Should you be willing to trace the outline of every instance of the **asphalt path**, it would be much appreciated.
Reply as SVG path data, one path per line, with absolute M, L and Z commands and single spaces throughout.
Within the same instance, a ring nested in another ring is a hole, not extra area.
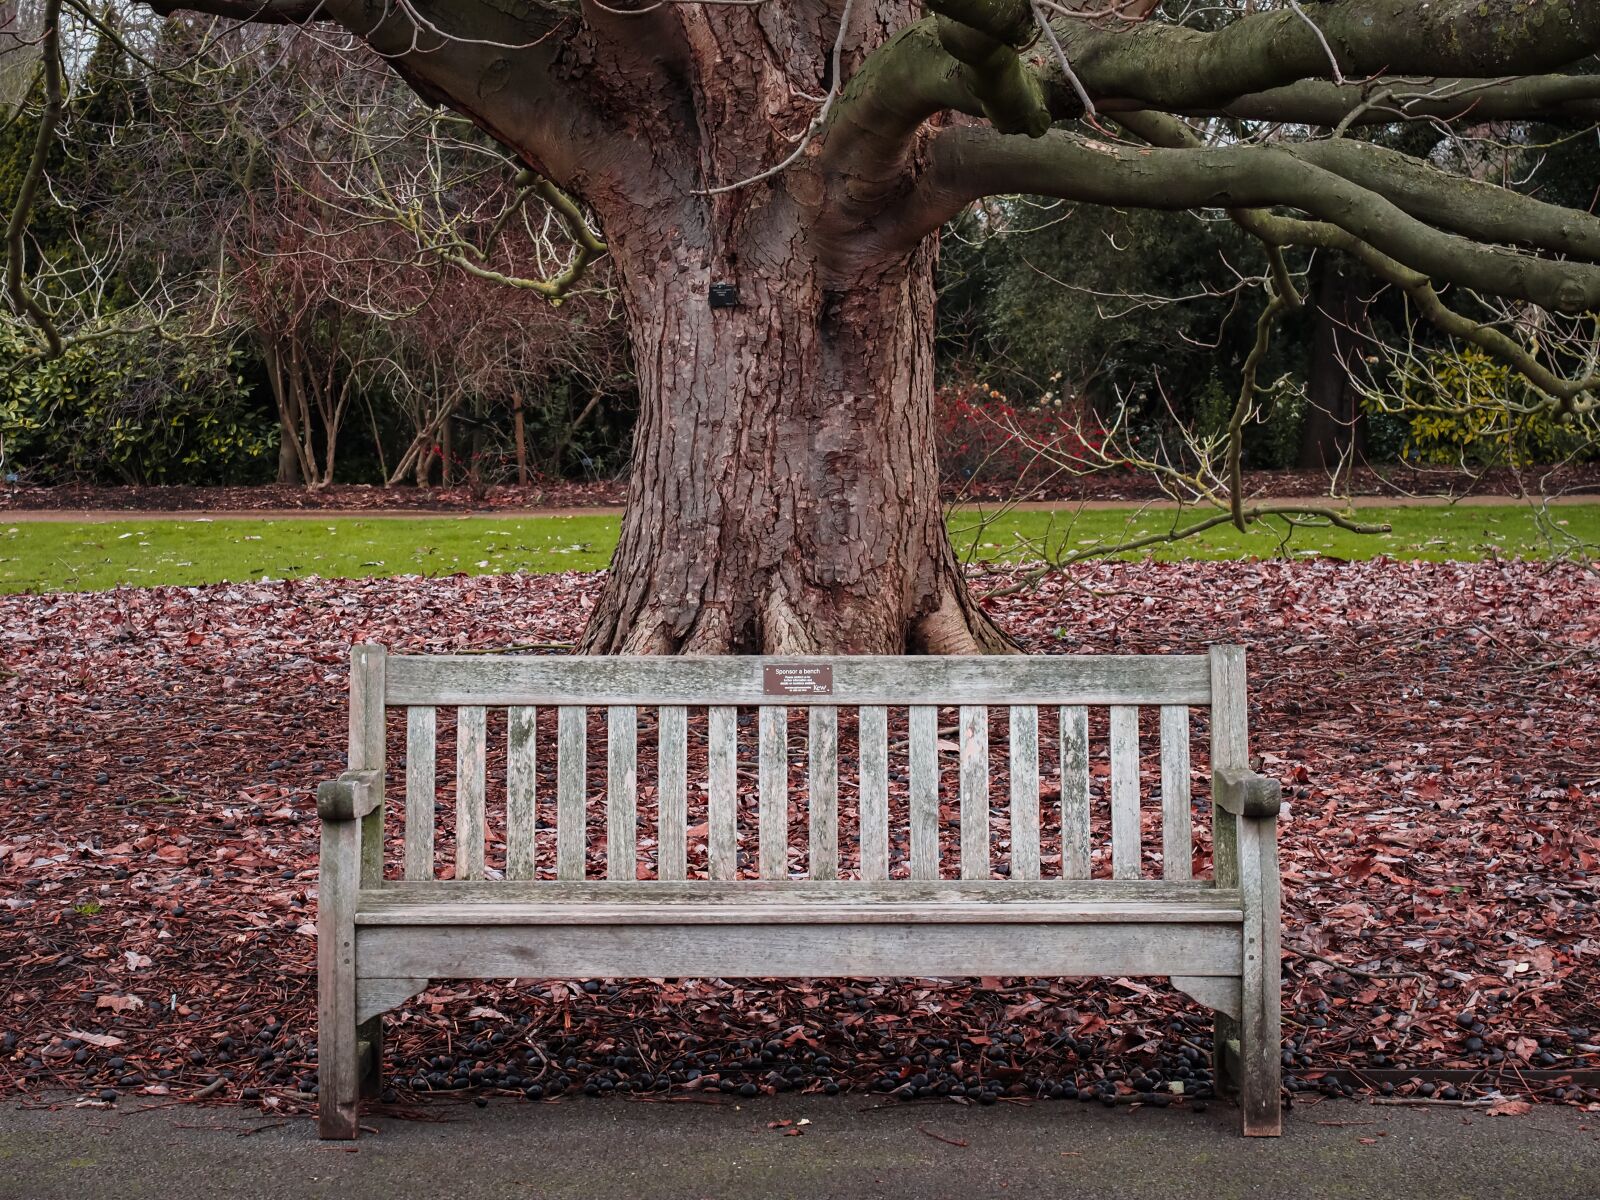
M 862 1197 L 925 1200 L 1060 1196 L 1096 1200 L 1345 1200 L 1465 1200 L 1543 1197 L 1584 1200 L 1600 1197 L 1600 1115 L 1547 1106 L 1520 1116 L 1489 1116 L 1482 1108 L 1378 1106 L 1354 1100 L 1304 1104 L 1290 1114 L 1280 1140 L 1241 1139 L 1232 1105 L 1214 1105 L 1207 1111 L 1132 1109 L 1068 1103 L 980 1106 L 877 1104 L 866 1098 L 778 1097 L 735 1105 L 584 1099 L 554 1103 L 433 1103 L 407 1119 L 367 1116 L 358 1143 L 320 1143 L 309 1118 L 205 1106 L 150 1107 L 159 1102 L 127 1097 L 116 1110 L 0 1104 L 0 1197 L 4 1200 L 406 1200 L 721 1200 L 817 1200 Z

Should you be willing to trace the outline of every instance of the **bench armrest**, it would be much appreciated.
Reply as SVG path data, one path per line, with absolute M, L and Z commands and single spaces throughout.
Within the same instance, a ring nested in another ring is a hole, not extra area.
M 1251 818 L 1275 817 L 1280 813 L 1282 806 L 1282 787 L 1279 781 L 1242 768 L 1221 768 L 1213 772 L 1213 801 L 1216 807 L 1233 815 Z
M 382 795 L 379 772 L 372 770 L 351 770 L 343 773 L 338 779 L 321 783 L 317 792 L 318 815 L 324 822 L 359 820 L 373 811 L 381 801 Z

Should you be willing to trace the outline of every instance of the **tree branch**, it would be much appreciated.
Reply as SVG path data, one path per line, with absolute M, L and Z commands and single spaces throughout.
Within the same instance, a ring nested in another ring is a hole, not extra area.
M 1135 101 L 1169 111 L 1223 108 L 1238 98 L 1307 80 L 1330 79 L 1335 69 L 1329 47 L 1346 79 L 1389 75 L 1491 77 L 1542 74 L 1560 70 L 1600 49 L 1600 6 L 1589 0 L 1434 0 L 1429 4 L 1396 3 L 1392 0 L 1347 0 L 1303 6 L 1309 21 L 1290 8 L 1252 12 L 1213 32 L 1154 22 L 1113 29 L 1077 20 L 1056 25 L 1076 72 L 1095 97 Z M 1052 80 L 1052 109 L 1068 86 L 1064 79 Z
M 46 0 L 42 15 L 41 51 L 44 88 L 44 101 L 33 146 L 6 228 L 5 292 L 11 305 L 18 315 L 32 321 L 43 334 L 49 357 L 60 357 L 64 351 L 64 342 L 49 314 L 30 290 L 25 275 L 26 240 L 27 228 L 55 139 L 56 129 L 64 109 L 64 90 L 60 38 L 61 0 Z
M 502 3 L 497 0 L 413 0 L 372 4 L 365 0 L 141 0 L 159 14 L 198 12 L 249 22 L 282 24 L 324 20 L 341 26 L 380 54 L 425 100 L 456 109 L 547 176 L 565 185 L 582 170 L 600 170 L 639 150 L 598 117 L 579 92 L 553 68 L 565 40 L 557 34 L 580 27 L 577 15 L 538 0 Z
M 1522 78 L 1400 78 L 1385 75 L 1360 83 L 1342 85 L 1322 80 L 1308 80 L 1234 98 L 1218 107 L 1177 109 L 1186 115 L 1225 115 L 1239 118 L 1334 127 L 1346 122 L 1358 125 L 1387 124 L 1400 120 L 1431 119 L 1450 121 L 1465 118 L 1483 122 L 1532 119 L 1592 121 L 1600 119 L 1600 75 L 1535 75 Z
M 216 16 L 250 23 L 273 24 L 301 24 L 317 19 L 329 19 L 326 14 L 326 0 L 145 0 L 156 14 L 166 17 L 184 11 Z
M 1342 230 L 1432 278 L 1507 297 L 1526 300 L 1556 312 L 1573 313 L 1600 309 L 1600 266 L 1540 259 L 1508 249 L 1480 245 L 1420 222 L 1387 199 L 1274 145 L 1243 145 L 1183 150 L 1119 147 L 1054 131 L 1039 141 L 1005 138 L 983 127 L 943 129 L 931 142 L 929 170 L 899 221 L 885 225 L 875 236 L 911 245 L 969 203 L 985 195 L 1016 193 L 1040 194 L 1093 203 L 1162 209 L 1295 207 Z
M 1533 352 L 1500 330 L 1470 319 L 1448 307 L 1427 277 L 1331 224 L 1296 220 L 1257 209 L 1237 209 L 1229 212 L 1233 220 L 1275 252 L 1289 245 L 1343 252 L 1361 262 L 1373 275 L 1401 289 L 1430 323 L 1446 334 L 1475 345 L 1510 365 L 1550 399 L 1550 407 L 1567 414 L 1593 411 L 1597 405 L 1593 395 L 1600 386 L 1600 374 L 1572 379 L 1563 378 L 1539 360 Z M 1197 134 L 1183 122 L 1162 114 L 1143 112 L 1123 117 L 1126 126 L 1143 139 L 1164 147 L 1198 149 L 1202 144 Z
M 1600 262 L 1600 219 L 1584 211 L 1548 203 L 1498 185 L 1447 173 L 1427 161 L 1371 143 L 1334 139 L 1282 145 L 1284 152 L 1335 174 L 1358 186 L 1383 195 L 1407 213 L 1430 224 L 1481 241 L 1510 243 Z

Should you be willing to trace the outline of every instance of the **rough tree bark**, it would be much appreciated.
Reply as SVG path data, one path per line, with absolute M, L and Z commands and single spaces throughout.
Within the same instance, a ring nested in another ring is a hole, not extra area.
M 609 236 L 625 287 L 642 401 L 626 515 L 609 582 L 589 625 L 582 648 L 592 653 L 817 653 L 986 652 L 1007 644 L 969 600 L 952 552 L 938 496 L 933 431 L 933 248 L 926 247 L 902 262 L 870 268 L 846 287 L 823 287 L 800 224 L 790 219 L 766 230 L 740 261 L 772 264 L 740 273 L 737 306 L 712 308 L 706 297 L 718 276 L 709 247 L 680 244 L 664 264 L 653 241 Z

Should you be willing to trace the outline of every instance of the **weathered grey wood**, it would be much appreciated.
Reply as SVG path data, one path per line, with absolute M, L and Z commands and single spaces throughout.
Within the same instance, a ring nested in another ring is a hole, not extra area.
M 363 914 L 390 906 L 435 903 L 527 903 L 579 905 L 633 903 L 650 906 L 720 903 L 803 903 L 877 905 L 914 903 L 938 906 L 948 902 L 985 901 L 996 904 L 1041 902 L 1086 904 L 1142 902 L 1164 906 L 1190 904 L 1239 910 L 1241 894 L 1235 889 L 1218 889 L 1206 881 L 1175 883 L 1157 880 L 1055 880 L 1021 883 L 1001 879 L 867 882 L 855 880 L 818 881 L 806 879 L 717 881 L 700 879 L 676 882 L 587 880 L 583 881 L 468 882 L 445 880 L 416 883 L 393 882 L 381 889 L 361 892 L 358 903 Z
M 809 876 L 813 880 L 836 880 L 838 876 L 837 759 L 837 708 L 819 705 L 809 708 L 808 755 Z
M 379 772 L 368 770 L 346 770 L 337 779 L 319 784 L 317 790 L 317 813 L 323 821 L 356 821 L 371 815 L 383 802 L 383 781 Z
M 1170 980 L 1171 985 L 1217 1013 L 1223 1014 L 1237 1021 L 1241 1012 L 1241 987 L 1239 978 L 1212 977 L 1174 976 Z
M 507 742 L 506 879 L 534 879 L 537 873 L 536 850 L 537 814 L 537 708 L 530 706 L 513 706 L 507 712 Z
M 428 978 L 917 975 L 1159 975 L 1217 1011 L 1219 1046 L 1233 1046 L 1247 1134 L 1278 1133 L 1280 907 L 1275 818 L 1248 766 L 1243 650 L 1220 646 L 1205 659 L 981 660 L 578 660 L 386 659 L 380 648 L 358 648 L 352 664 L 351 767 L 325 808 L 318 956 L 325 1136 L 355 1136 L 356 1097 L 378 1086 L 383 1013 L 424 987 Z M 439 881 L 413 871 L 433 854 L 413 846 L 423 757 L 432 781 L 432 721 L 417 714 L 430 704 L 455 704 L 458 715 L 458 879 Z M 382 880 L 383 696 L 418 709 L 408 716 L 407 881 Z M 1188 705 L 1212 703 L 1215 881 L 1190 880 Z M 484 706 L 508 702 L 507 881 L 472 879 L 483 872 Z M 534 878 L 535 703 L 559 704 L 557 882 Z M 1061 705 L 1063 880 L 1041 881 L 1037 703 Z M 861 880 L 837 881 L 837 703 L 859 706 Z M 1111 706 L 1112 880 L 1090 880 L 1087 705 Z M 939 880 L 937 702 L 959 704 L 962 880 Z M 810 880 L 788 879 L 787 704 L 810 706 Z M 1138 705 L 1160 706 L 1164 880 L 1141 880 Z M 635 703 L 660 703 L 658 880 L 637 879 L 637 721 Z M 912 880 L 889 880 L 887 704 L 908 704 Z M 605 702 L 608 712 L 607 880 L 586 881 L 585 707 Z M 738 702 L 760 708 L 759 880 L 738 880 Z M 687 880 L 687 704 L 708 704 L 708 880 Z M 1010 879 L 991 879 L 988 704 L 1010 708 Z M 829 665 L 833 691 L 763 703 L 765 666 Z M 683 691 L 685 675 L 716 685 Z M 476 667 L 485 687 L 469 687 Z
M 608 708 L 607 863 L 607 877 L 616 881 L 637 878 L 637 710 L 631 706 L 613 705 Z
M 358 1022 L 365 1023 L 393 1009 L 426 989 L 430 981 L 426 979 L 386 978 L 372 978 L 363 976 L 358 979 L 356 993 L 356 1014 Z
M 853 900 L 789 902 L 779 895 L 744 901 L 723 897 L 708 903 L 660 904 L 636 897 L 613 903 L 590 898 L 581 902 L 432 901 L 407 905 L 390 899 L 362 911 L 356 921 L 359 926 L 514 925 L 537 926 L 593 925 L 889 924 L 1122 924 L 1167 925 L 1240 924 L 1242 912 L 1204 899 L 1175 902 L 952 900 L 935 903 L 883 899 L 867 906 Z
M 1211 736 L 1211 763 L 1213 771 L 1225 767 L 1248 768 L 1248 726 L 1245 649 L 1235 644 L 1210 647 L 1209 658 L 1212 675 Z
M 390 704 L 585 705 L 722 704 L 752 706 L 770 702 L 763 677 L 766 666 L 826 665 L 832 672 L 832 693 L 785 696 L 788 705 L 1031 704 L 1206 704 L 1211 700 L 1207 662 L 1202 656 L 1033 656 L 828 657 L 824 658 L 703 657 L 397 656 L 389 662 L 387 699 Z
M 759 874 L 762 879 L 782 879 L 788 876 L 788 760 L 787 712 L 784 707 L 770 705 L 759 708 L 759 741 L 758 756 L 759 790 L 758 831 Z
M 1138 709 L 1131 706 L 1113 706 L 1110 711 L 1109 745 L 1110 749 L 1112 846 L 1113 874 L 1115 878 L 1136 878 L 1140 876 L 1141 829 L 1140 824 L 1139 745 Z
M 989 816 L 988 708 L 979 706 L 964 706 L 960 708 L 959 729 L 961 829 L 961 873 L 963 879 L 987 879 L 990 875 Z
M 1277 858 L 1277 816 L 1246 816 L 1245 811 L 1272 811 L 1272 783 L 1250 775 L 1248 763 L 1248 700 L 1245 652 L 1242 646 L 1218 646 L 1210 650 L 1214 694 L 1212 709 L 1212 762 L 1214 778 L 1219 775 L 1238 791 L 1237 815 L 1214 804 L 1214 846 L 1220 841 L 1230 863 L 1226 874 L 1236 876 L 1243 908 L 1241 985 L 1242 1011 L 1238 1022 L 1228 1022 L 1227 1034 L 1236 1034 L 1240 1048 L 1238 1085 L 1244 1133 L 1248 1136 L 1277 1136 L 1281 1131 L 1281 985 L 1280 882 Z M 1223 858 L 1215 858 L 1219 883 L 1225 876 Z M 1215 830 L 1228 828 L 1227 837 L 1219 839 Z M 1224 1018 L 1218 1020 L 1218 1036 L 1224 1034 Z
M 883 706 L 861 706 L 858 713 L 859 777 L 858 810 L 860 826 L 860 878 L 870 881 L 886 880 L 889 874 L 888 845 L 887 714 Z
M 373 808 L 360 819 L 322 822 L 319 857 L 318 938 L 318 1133 L 324 1139 L 354 1139 L 357 1134 L 359 1100 L 364 1082 L 358 1043 L 365 1037 L 381 1063 L 381 1023 L 358 1024 L 356 1008 L 356 949 L 355 914 L 360 891 L 381 895 L 383 887 L 384 804 L 386 652 L 381 646 L 359 645 L 352 647 L 349 693 L 349 771 L 370 773 Z
M 1244 650 L 1238 646 L 1213 646 L 1209 652 L 1214 695 L 1210 718 L 1210 752 L 1213 771 L 1227 767 L 1248 768 L 1248 714 L 1243 704 L 1245 672 Z M 1240 887 L 1239 818 L 1212 807 L 1213 878 L 1220 888 Z M 1238 1081 L 1231 1070 L 1235 1064 L 1225 1050 L 1230 1044 L 1239 1042 L 1240 1022 L 1221 1012 L 1215 1019 L 1213 1071 L 1218 1092 L 1236 1091 Z
M 662 880 L 682 880 L 686 878 L 687 816 L 687 713 L 684 706 L 661 706 L 658 712 L 658 878 Z
M 557 836 L 557 878 L 564 880 L 580 880 L 585 877 L 587 830 L 587 713 L 585 707 L 565 705 L 559 707 L 558 726 Z
M 708 714 L 708 873 L 713 880 L 731 880 L 737 875 L 737 708 L 719 705 L 710 707 Z
M 910 877 L 917 880 L 938 880 L 940 873 L 939 836 L 940 832 L 937 706 L 915 705 L 909 708 L 909 767 Z
M 1186 880 L 1192 877 L 1192 841 L 1190 779 L 1189 712 L 1187 706 L 1162 706 L 1160 712 L 1161 781 L 1162 795 L 1163 871 L 1164 878 Z
M 434 877 L 434 855 L 436 764 L 436 710 L 428 706 L 414 706 L 407 710 L 405 839 L 403 871 L 406 880 L 426 880 Z
M 1040 876 L 1040 786 L 1038 740 L 1038 709 L 1030 705 L 1014 705 L 1010 707 L 1009 736 L 1011 855 L 1011 878 L 1019 880 L 1037 880 Z
M 1243 1130 L 1246 1136 L 1278 1136 L 1281 1132 L 1281 886 L 1277 850 L 1277 817 L 1241 818 L 1239 841 L 1243 919 L 1240 1034 L 1241 1059 L 1239 1088 Z
M 1282 783 L 1250 770 L 1224 765 L 1213 770 L 1213 803 L 1220 811 L 1243 817 L 1278 817 L 1282 808 Z
M 360 1080 L 357 1046 L 355 911 L 360 884 L 361 826 L 355 821 L 322 823 L 319 860 L 318 929 L 318 1131 L 323 1139 L 355 1139 L 357 1132 Z
M 762 924 L 745 925 L 366 926 L 358 931 L 358 953 L 364 968 L 382 976 L 496 978 L 534 978 L 940 976 L 1234 974 L 1239 966 L 1238 928 L 1228 924 L 926 924 Z
M 364 887 L 381 886 L 383 882 L 386 811 L 384 800 L 384 783 L 386 776 L 386 710 L 384 701 L 389 657 L 383 646 L 363 644 L 352 647 L 349 726 L 350 738 L 348 761 L 351 770 L 374 772 L 375 792 L 370 796 L 372 805 L 362 820 L 361 843 L 361 880 Z
M 485 877 L 485 844 L 486 822 L 485 798 L 486 754 L 486 710 L 480 706 L 461 706 L 458 710 L 456 803 L 456 876 L 463 879 L 481 879 Z
M 1061 801 L 1063 876 L 1068 879 L 1088 879 L 1091 875 L 1088 733 L 1087 708 L 1078 705 L 1061 707 L 1060 714 Z
M 1277 824 L 1274 818 L 1254 819 L 1239 818 L 1238 844 L 1243 918 L 1242 933 L 1242 1011 L 1239 1022 L 1240 1064 L 1239 1090 L 1244 1132 L 1247 1136 L 1276 1136 L 1280 1131 L 1278 1094 L 1281 1042 L 1277 978 L 1280 963 L 1275 956 L 1269 963 L 1265 911 L 1268 904 L 1268 883 L 1263 869 L 1267 858 L 1263 826 Z

